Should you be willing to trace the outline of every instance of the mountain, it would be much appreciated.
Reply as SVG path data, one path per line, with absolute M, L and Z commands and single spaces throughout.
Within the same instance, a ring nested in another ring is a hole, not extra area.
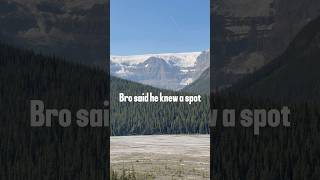
M 210 63 L 209 51 L 205 51 L 201 52 L 179 53 L 155 54 L 138 55 L 130 56 L 111 56 L 110 65 L 111 75 L 132 81 L 160 88 L 175 90 L 179 90 L 191 83 L 200 77 L 204 70 L 208 68 Z
M 213 1 L 211 9 L 212 21 L 211 34 L 212 38 L 211 47 L 216 52 L 212 55 L 213 59 L 211 63 L 212 69 L 210 77 L 213 87 L 217 88 L 230 86 L 245 76 L 259 69 L 280 55 L 285 51 L 289 44 L 301 29 L 309 22 L 318 16 L 320 9 L 320 1 L 312 0 L 303 1 L 297 0 L 245 0 L 241 1 L 235 0 L 224 0 L 220 1 Z
M 25 0 L 12 0 L 10 1 L 0 1 L 0 37 L 2 42 L 9 43 L 17 47 L 32 49 L 45 54 L 54 54 L 60 57 L 64 57 L 70 61 L 79 62 L 87 64 L 101 64 L 107 59 L 108 39 L 108 22 L 107 3 L 110 1 L 98 0 L 89 1 L 85 0 L 67 0 L 63 1 L 57 0 L 35 0 L 31 1 Z

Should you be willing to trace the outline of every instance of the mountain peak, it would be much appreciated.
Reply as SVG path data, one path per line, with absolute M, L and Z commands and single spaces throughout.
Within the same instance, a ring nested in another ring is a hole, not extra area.
M 171 53 L 149 54 L 126 56 L 111 55 L 110 59 L 111 63 L 111 74 L 120 78 L 121 78 L 160 88 L 163 88 L 173 90 L 179 90 L 192 82 L 199 77 L 204 70 L 209 67 L 209 57 L 204 54 L 209 54 L 207 49 L 206 51 L 193 52 Z

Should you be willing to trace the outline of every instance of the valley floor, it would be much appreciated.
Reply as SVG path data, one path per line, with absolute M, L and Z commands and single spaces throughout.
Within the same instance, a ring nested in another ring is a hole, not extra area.
M 150 135 L 146 136 L 115 136 L 111 137 L 111 168 L 119 174 L 128 173 L 135 174 L 136 178 L 147 179 L 195 179 L 199 180 L 204 179 L 209 179 L 210 157 L 209 158 L 210 150 L 210 142 L 209 135 Z

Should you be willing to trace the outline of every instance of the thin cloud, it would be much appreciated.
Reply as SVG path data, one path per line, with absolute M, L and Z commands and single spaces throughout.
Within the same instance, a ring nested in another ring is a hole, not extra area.
M 179 31 L 181 31 L 181 29 L 173 16 L 170 15 L 169 18 L 170 18 L 172 22 Z

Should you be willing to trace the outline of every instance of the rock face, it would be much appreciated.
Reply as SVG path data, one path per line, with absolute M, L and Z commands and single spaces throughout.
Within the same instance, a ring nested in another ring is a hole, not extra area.
M 173 90 L 179 90 L 188 85 L 197 79 L 203 73 L 205 69 L 209 68 L 210 64 L 210 55 L 209 51 L 204 51 L 202 52 L 179 53 L 157 54 L 138 55 L 132 56 L 111 56 L 111 75 L 113 75 L 125 79 L 160 88 L 168 89 Z
M 212 7 L 212 23 L 211 34 L 213 41 L 211 43 L 214 50 L 213 58 L 211 61 L 212 68 L 210 74 L 211 78 L 211 82 L 215 88 L 219 88 L 232 85 L 242 77 L 259 69 L 266 64 L 267 64 L 284 51 L 295 36 L 300 30 L 304 26 L 312 19 L 316 18 L 319 14 L 320 6 L 320 1 L 312 0 L 301 1 L 299 0 L 245 0 L 241 1 L 233 0 L 224 0 L 220 1 L 214 1 Z
M 92 0 L 94 1 L 78 0 L 73 1 L 71 0 L 62 1 L 54 0 L 36 0 L 32 1 L 24 0 L 13 0 L 9 2 L 0 2 L 0 27 L 1 25 L 0 35 L 1 41 L 25 48 L 30 48 L 41 52 L 55 55 L 65 57 L 74 61 L 89 64 L 94 64 L 106 61 L 108 45 L 108 31 L 107 0 Z

